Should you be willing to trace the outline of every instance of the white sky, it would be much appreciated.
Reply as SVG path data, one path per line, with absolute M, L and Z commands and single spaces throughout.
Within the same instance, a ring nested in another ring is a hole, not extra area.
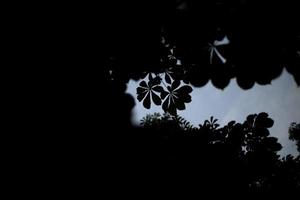
M 237 122 L 243 122 L 249 114 L 264 112 L 267 112 L 271 118 L 275 121 L 274 125 L 270 130 L 271 134 L 278 138 L 283 147 L 281 153 L 282 155 L 291 154 L 296 155 L 296 148 L 294 143 L 289 141 L 288 136 L 288 129 L 291 122 L 300 122 L 300 114 L 299 110 L 300 106 L 300 87 L 297 86 L 292 76 L 284 70 L 280 77 L 272 81 L 271 85 L 262 86 L 257 84 L 250 90 L 243 90 L 236 84 L 236 80 L 232 79 L 229 85 L 223 91 L 216 88 L 209 82 L 206 86 L 199 88 L 195 88 L 192 92 L 192 102 L 187 104 L 186 105 L 186 110 L 177 113 L 196 126 L 201 123 L 202 123 L 211 116 L 219 120 L 218 122 L 222 125 L 226 125 L 229 121 L 234 120 Z M 137 125 L 139 124 L 141 119 L 147 114 L 157 112 L 163 113 L 161 107 L 151 104 L 151 109 L 149 110 L 144 108 L 142 104 L 136 100 L 136 89 L 138 85 L 138 82 L 130 81 L 126 91 L 134 96 L 136 105 L 133 111 L 133 117 L 132 122 Z

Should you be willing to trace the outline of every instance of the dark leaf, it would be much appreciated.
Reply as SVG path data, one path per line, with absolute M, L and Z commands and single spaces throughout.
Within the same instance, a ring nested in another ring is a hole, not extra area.
M 241 77 L 237 77 L 236 82 L 237 80 L 237 83 L 242 89 L 247 90 L 253 87 L 255 82 L 256 81 L 252 80 L 242 77 L 241 79 Z
M 189 80 L 185 78 L 184 77 L 183 81 L 185 84 L 189 84 Z
M 161 105 L 161 100 L 159 96 L 153 92 L 151 92 L 152 98 L 153 101 L 155 105 Z
M 169 84 L 171 84 L 171 79 L 168 73 L 165 73 L 165 81 Z
M 257 117 L 255 122 L 255 126 L 258 126 L 265 127 L 269 128 L 273 126 L 274 122 L 272 119 L 268 118 L 268 114 L 263 112 L 261 113 L 259 113 Z
M 273 151 L 280 151 L 282 149 L 282 145 L 279 143 L 277 143 L 273 145 L 272 148 Z
M 162 86 L 154 86 L 152 89 L 157 92 L 163 92 L 164 90 Z
M 154 86 L 155 84 L 153 80 L 154 79 L 148 81 L 148 85 L 150 88 Z
M 166 99 L 163 104 L 162 107 L 162 109 L 166 112 L 167 112 L 169 104 L 169 97 L 167 98 Z
M 176 92 L 180 93 L 181 94 L 186 94 L 191 93 L 193 89 L 191 89 L 193 88 L 187 85 L 185 85 L 176 90 Z
M 141 81 L 139 85 L 142 87 L 148 88 L 146 87 L 148 87 L 145 81 L 142 81 L 142 83 Z
M 261 128 L 256 128 L 254 131 L 254 132 L 257 136 L 266 137 L 270 135 L 270 133 L 268 129 L 267 128 L 263 128 L 259 127 Z
M 185 108 L 185 105 L 183 101 L 177 101 L 176 100 L 175 105 L 178 110 L 185 110 L 186 106 Z
M 264 122 L 264 126 L 268 128 L 271 128 L 273 126 L 274 122 L 271 118 L 267 118 Z
M 261 112 L 263 113 L 259 113 L 257 116 L 257 119 L 263 118 L 267 118 L 268 116 L 268 114 L 264 112 Z
M 138 94 L 137 97 L 138 101 L 142 101 L 147 93 L 140 93 L 142 94 Z
M 235 123 L 235 121 L 230 121 L 228 124 L 229 127 L 233 126 Z
M 172 90 L 176 90 L 174 89 L 178 88 L 179 84 L 180 86 L 180 81 L 179 80 L 175 80 L 172 84 L 171 86 Z
M 280 145 L 277 141 L 278 141 L 278 139 L 274 137 L 270 137 L 268 138 L 267 138 L 263 141 L 265 141 L 265 145 L 267 145 L 270 149 L 272 151 L 278 151 L 282 149 L 281 143 Z
M 247 116 L 247 122 L 252 125 L 254 122 L 254 120 L 256 116 L 257 115 L 254 114 Z
M 168 112 L 172 115 L 176 115 L 177 114 L 177 110 L 175 104 L 171 99 L 170 102 L 168 109 Z
M 148 109 L 150 109 L 151 105 L 150 93 L 147 93 L 147 95 L 144 100 L 143 103 L 144 107 Z
M 141 94 L 146 92 L 148 91 L 144 88 L 138 87 L 137 90 L 137 94 Z
M 216 78 L 213 78 L 211 79 L 212 83 L 216 88 L 224 90 L 223 89 L 228 86 L 230 82 L 230 78 L 228 77 L 220 77 Z
M 165 99 L 166 97 L 169 93 L 163 90 L 161 92 L 160 98 L 161 96 L 161 99 Z
M 185 103 L 190 103 L 191 101 L 192 100 L 190 95 L 184 95 L 180 97 Z
M 161 82 L 161 78 L 158 76 L 156 76 L 153 80 L 153 84 L 155 85 L 159 85 Z
M 188 79 L 191 83 L 193 86 L 197 87 L 201 87 L 207 84 L 209 80 L 210 77 L 209 77 L 207 73 L 204 73 L 198 70 L 196 71 L 190 71 L 188 75 Z

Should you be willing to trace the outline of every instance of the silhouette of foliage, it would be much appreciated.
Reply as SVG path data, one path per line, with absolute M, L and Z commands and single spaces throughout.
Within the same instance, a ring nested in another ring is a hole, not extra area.
M 183 109 L 191 99 L 192 88 L 202 87 L 210 80 L 216 88 L 224 89 L 232 78 L 236 78 L 239 86 L 244 89 L 249 89 L 256 83 L 264 85 L 278 77 L 284 67 L 293 75 L 296 83 L 300 84 L 299 68 L 300 64 L 299 48 L 300 40 L 299 11 L 297 1 L 219 0 L 168 0 L 118 1 L 110 0 L 97 3 L 63 3 L 44 6 L 40 4 L 38 9 L 25 10 L 25 15 L 14 17 L 18 23 L 11 23 L 17 30 L 11 29 L 14 40 L 21 48 L 14 44 L 11 48 L 25 54 L 24 59 L 18 56 L 14 59 L 22 62 L 20 66 L 24 66 L 23 59 L 28 66 L 37 65 L 36 69 L 25 68 L 39 80 L 33 80 L 30 86 L 18 84 L 24 91 L 14 104 L 22 107 L 21 112 L 11 112 L 23 122 L 13 124 L 21 130 L 13 134 L 15 144 L 4 150 L 12 162 L 8 162 L 16 177 L 9 180 L 24 186 L 29 185 L 34 195 L 39 189 L 46 190 L 45 194 L 53 193 L 54 187 L 65 189 L 67 185 L 74 191 L 82 186 L 94 188 L 94 181 L 101 181 L 101 188 L 111 196 L 116 191 L 132 192 L 147 190 L 143 194 L 152 194 L 155 185 L 170 194 L 174 191 L 182 191 L 186 188 L 196 188 L 198 195 L 203 193 L 224 195 L 223 191 L 235 193 L 239 191 L 251 192 L 260 190 L 278 192 L 299 191 L 299 158 L 286 157 L 282 160 L 278 158 L 279 145 L 276 139 L 269 135 L 269 128 L 273 123 L 266 114 L 252 116 L 243 123 L 231 122 L 223 127 L 218 127 L 213 118 L 199 127 L 192 127 L 185 121 L 176 115 L 177 110 Z M 138 98 L 146 108 L 150 108 L 153 104 L 162 106 L 171 119 L 163 123 L 157 122 L 156 128 L 133 127 L 130 121 L 134 100 L 131 95 L 125 94 L 126 84 L 130 79 L 139 80 Z M 30 180 L 36 183 L 37 187 L 31 187 Z M 167 186 L 173 189 L 168 192 Z M 26 2 L 31 8 L 32 4 Z
M 161 85 L 158 85 L 162 82 L 158 75 L 155 79 L 153 79 L 151 74 L 149 74 L 149 80 L 148 84 L 144 81 L 142 81 L 137 89 L 137 98 L 139 101 L 143 101 L 143 104 L 145 108 L 149 109 L 151 106 L 151 100 L 150 96 L 152 97 L 152 101 L 157 105 L 161 105 L 161 102 L 164 101 L 162 105 L 163 110 L 173 115 L 176 115 L 178 109 L 179 110 L 184 110 L 185 108 L 185 103 L 187 103 L 191 102 L 191 96 L 188 94 L 192 92 L 192 88 L 188 85 L 184 85 L 180 87 L 180 81 L 173 81 L 171 85 L 166 86 L 166 84 L 163 85 L 167 88 L 164 89 Z M 159 96 L 154 92 L 159 92 L 161 96 Z M 168 76 L 166 72 L 166 77 Z M 168 80 L 170 79 L 165 79 Z
M 300 172 L 299 157 L 295 158 L 290 155 L 281 158 L 278 154 L 282 147 L 278 142 L 277 138 L 270 136 L 269 130 L 273 125 L 273 120 L 265 113 L 249 115 L 244 123 L 237 123 L 233 120 L 222 128 L 213 117 L 198 126 L 199 128 L 191 126 L 184 118 L 167 114 L 161 115 L 156 113 L 152 115 L 148 115 L 143 119 L 141 124 L 144 128 L 157 131 L 164 130 L 164 134 L 168 132 L 165 144 L 174 151 L 169 155 L 170 163 L 176 160 L 177 166 L 179 163 L 181 167 L 192 164 L 197 166 L 194 170 L 198 170 L 202 169 L 212 179 L 215 189 L 224 188 L 229 191 L 235 190 L 238 188 L 243 192 L 254 194 L 263 192 L 274 193 L 275 195 L 278 191 L 295 192 L 300 189 Z M 188 169 L 194 173 L 194 176 L 201 176 L 195 172 L 190 168 Z M 201 153 L 205 151 L 205 156 Z M 221 165 L 221 169 L 216 167 Z
M 195 128 L 186 120 L 182 117 L 178 115 L 174 116 L 167 113 L 165 113 L 162 115 L 159 113 L 155 113 L 151 115 L 149 114 L 141 120 L 141 126 L 145 127 L 146 128 L 159 128 L 163 126 L 163 124 L 168 124 L 169 122 L 173 123 L 181 130 L 191 130 Z
M 153 73 L 170 86 L 174 81 L 183 81 L 196 87 L 202 87 L 210 80 L 216 88 L 223 89 L 228 85 L 231 79 L 236 78 L 238 85 L 245 90 L 253 87 L 255 83 L 263 85 L 269 84 L 280 75 L 284 67 L 293 75 L 296 83 L 300 84 L 299 68 L 300 64 L 300 32 L 298 24 L 299 13 L 295 8 L 297 4 L 281 0 L 277 2 L 250 0 L 227 1 L 223 0 L 206 0 L 199 2 L 192 0 L 169 0 L 158 4 L 148 1 L 144 5 L 132 3 L 128 5 L 122 5 L 122 9 L 115 10 L 115 5 L 108 3 L 107 9 L 112 8 L 109 16 L 118 15 L 123 16 L 121 20 L 112 17 L 111 21 L 102 30 L 108 31 L 102 44 L 107 53 L 107 59 L 110 66 L 118 66 L 118 70 L 114 69 L 114 73 L 121 73 L 126 82 L 130 78 L 137 80 L 144 79 L 144 75 Z M 175 106 L 169 102 L 166 108 L 174 114 L 176 109 L 184 107 L 181 105 Z M 149 94 L 143 102 L 147 108 L 151 106 Z M 134 18 L 130 18 L 126 13 L 132 13 L 135 18 L 139 18 L 143 23 L 138 23 Z M 152 100 L 156 99 L 156 104 L 160 103 L 154 94 Z
M 151 106 L 151 96 L 153 101 L 155 105 L 161 105 L 161 100 L 157 94 L 154 92 L 162 92 L 163 90 L 163 88 L 161 86 L 155 85 L 154 84 L 152 81 L 147 84 L 145 81 L 142 81 L 137 89 L 138 97 L 137 97 L 139 101 L 142 101 L 143 99 L 143 104 L 145 108 L 149 109 Z
M 293 122 L 290 126 L 289 131 L 289 138 L 294 141 L 295 141 L 299 152 L 300 152 L 300 124 L 298 123 Z

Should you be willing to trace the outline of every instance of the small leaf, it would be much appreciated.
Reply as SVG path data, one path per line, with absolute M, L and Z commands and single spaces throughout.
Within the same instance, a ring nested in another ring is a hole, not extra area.
M 174 91 L 177 87 L 178 89 L 179 84 L 180 86 L 180 81 L 178 80 L 176 80 L 172 83 L 171 87 Z
M 268 114 L 264 112 L 262 112 L 257 115 L 257 119 L 260 118 L 267 118 L 268 116 Z
M 162 86 L 154 86 L 152 89 L 157 92 L 163 92 L 164 91 Z
M 148 81 L 148 85 L 150 88 L 154 86 L 155 84 L 153 80 L 154 79 Z
M 172 101 L 171 100 L 168 108 L 168 112 L 172 115 L 177 115 L 177 110 L 174 102 Z
M 155 105 L 161 105 L 161 100 L 159 96 L 153 92 L 151 92 L 152 98 L 153 101 Z
M 166 112 L 167 112 L 169 104 L 169 96 L 164 102 L 162 106 L 162 109 Z
M 145 88 L 138 87 L 137 90 L 137 94 L 141 94 L 147 91 Z
M 229 127 L 233 126 L 235 123 L 235 121 L 230 121 L 228 124 Z
M 142 83 L 141 81 L 139 85 L 142 87 L 148 88 L 146 87 L 148 87 L 145 81 L 142 81 Z
M 142 101 L 147 93 L 140 93 L 142 94 L 138 94 L 137 97 L 137 98 L 139 102 Z
M 185 78 L 184 77 L 183 81 L 185 84 L 189 84 L 189 80 Z
M 180 101 L 176 101 L 176 103 L 175 104 L 177 109 L 180 110 L 185 110 L 186 107 L 185 106 L 184 102 Z
M 270 135 L 270 133 L 268 129 L 267 128 L 263 128 L 259 127 L 261 128 L 255 128 L 254 132 L 257 136 L 266 137 Z
M 185 103 L 190 103 L 191 101 L 191 95 L 182 95 L 181 98 Z
M 148 109 L 150 109 L 151 106 L 150 93 L 148 92 L 146 97 L 145 98 L 143 102 L 144 107 Z
M 193 89 L 191 89 L 193 88 L 187 85 L 185 85 L 180 88 L 175 91 L 181 94 L 186 94 L 191 93 Z
M 278 139 L 274 137 L 268 137 L 270 138 L 266 138 L 265 141 L 265 145 L 267 145 L 271 150 L 272 151 L 278 151 L 282 149 L 282 145 L 278 143 Z
M 165 73 L 165 81 L 169 84 L 171 84 L 171 79 L 168 73 Z
M 161 82 L 161 78 L 158 76 L 156 76 L 153 80 L 153 84 L 155 85 L 159 85 Z
M 274 125 L 274 120 L 270 119 L 272 118 L 267 118 L 264 122 L 265 127 L 270 128 Z
M 163 90 L 162 92 L 161 90 L 161 96 L 160 94 L 161 99 L 165 99 L 165 98 L 169 93 Z
M 251 124 L 252 125 L 254 121 L 254 119 L 256 116 L 256 114 L 251 114 L 253 115 L 248 115 L 247 118 L 247 122 Z

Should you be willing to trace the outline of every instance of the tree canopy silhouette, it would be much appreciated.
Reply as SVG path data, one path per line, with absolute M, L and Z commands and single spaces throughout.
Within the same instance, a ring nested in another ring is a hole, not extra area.
M 130 3 L 126 2 L 120 7 L 113 3 L 107 7 L 112 11 L 108 16 L 111 21 L 106 23 L 104 27 L 106 33 L 103 43 L 107 62 L 106 66 L 111 78 L 117 78 L 126 82 L 131 78 L 138 80 L 143 78 L 138 89 L 139 101 L 143 101 L 144 108 L 151 108 L 151 98 L 154 104 L 161 105 L 164 110 L 175 114 L 177 110 L 183 109 L 190 100 L 189 96 L 185 94 L 183 98 L 179 98 L 171 92 L 177 88 L 172 88 L 181 81 L 190 86 L 200 87 L 205 85 L 210 79 L 216 88 L 223 89 L 227 86 L 232 78 L 236 78 L 238 85 L 244 89 L 251 89 L 255 83 L 263 85 L 270 84 L 272 80 L 280 75 L 284 67 L 293 75 L 296 82 L 300 86 L 300 76 L 299 72 L 300 60 L 300 32 L 297 23 L 300 17 L 295 4 L 281 0 L 275 2 L 271 1 L 229 0 L 205 0 L 200 2 L 193 0 L 170 0 L 162 2 L 147 1 L 142 4 L 136 2 Z M 142 88 L 155 87 L 156 91 L 143 96 Z M 183 85 L 185 93 L 191 92 L 190 88 Z
M 251 194 L 258 193 L 263 193 L 276 194 L 288 192 L 293 194 L 300 189 L 300 165 L 299 160 L 300 156 L 296 157 L 289 155 L 281 158 L 278 154 L 282 147 L 277 138 L 271 136 L 268 129 L 272 127 L 274 122 L 266 113 L 255 114 L 248 116 L 245 122 L 239 123 L 232 121 L 222 128 L 213 117 L 196 127 L 192 126 L 184 119 L 178 115 L 174 116 L 167 114 L 162 115 L 155 113 L 142 119 L 141 124 L 146 130 L 150 130 L 154 133 L 162 134 L 160 140 L 164 140 L 163 144 L 167 146 L 165 149 L 160 149 L 162 155 L 166 156 L 166 158 L 177 171 L 177 176 L 187 178 L 190 182 L 189 174 L 195 178 L 205 180 L 208 188 L 213 187 L 215 191 L 222 190 L 233 192 L 236 190 Z M 205 173 L 207 178 L 202 175 Z M 185 170 L 189 171 L 187 174 Z

